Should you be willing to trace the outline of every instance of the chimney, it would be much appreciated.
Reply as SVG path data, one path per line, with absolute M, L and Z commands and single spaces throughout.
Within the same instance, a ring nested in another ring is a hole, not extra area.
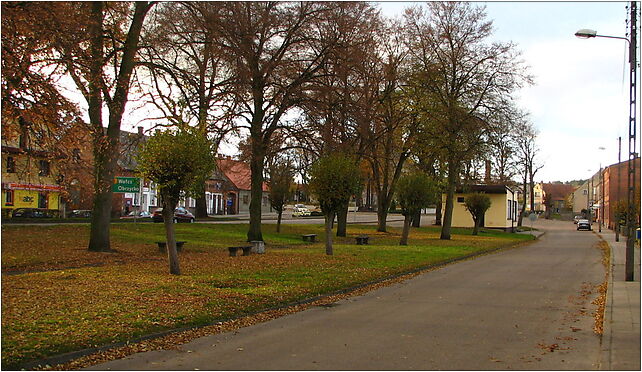
M 485 179 L 484 181 L 486 185 L 490 184 L 491 180 L 491 162 L 490 160 L 486 160 L 485 163 Z
M 140 126 L 137 127 L 138 131 L 138 133 L 141 137 L 143 135 L 144 131 L 144 127 Z

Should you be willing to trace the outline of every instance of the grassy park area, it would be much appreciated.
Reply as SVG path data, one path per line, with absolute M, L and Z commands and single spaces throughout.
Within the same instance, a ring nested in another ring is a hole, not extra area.
M 284 225 L 280 234 L 275 233 L 275 225 L 263 225 L 267 254 L 229 257 L 227 247 L 244 245 L 247 224 L 177 224 L 177 238 L 187 242 L 179 256 L 183 276 L 168 275 L 167 256 L 159 252 L 155 242 L 165 240 L 162 224 L 114 223 L 112 227 L 112 246 L 117 253 L 99 253 L 86 251 L 89 225 L 25 226 L 2 225 L 2 365 L 4 369 L 17 367 L 26 362 L 61 353 L 127 340 L 159 331 L 220 321 L 367 282 L 427 265 L 475 253 L 514 245 L 533 238 L 529 235 L 511 234 L 485 230 L 478 236 L 470 236 L 470 229 L 455 230 L 451 241 L 440 241 L 438 228 L 418 228 L 411 231 L 408 246 L 398 246 L 401 229 L 389 228 L 389 233 L 377 233 L 374 226 L 348 226 L 348 238 L 335 238 L 334 256 L 326 256 L 323 242 L 323 225 Z M 354 245 L 354 236 L 367 233 L 371 238 L 370 246 Z M 300 234 L 317 233 L 321 242 L 304 244 Z

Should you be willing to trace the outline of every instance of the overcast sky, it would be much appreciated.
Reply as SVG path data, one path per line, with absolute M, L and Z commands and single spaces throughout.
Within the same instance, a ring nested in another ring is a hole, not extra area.
M 523 57 L 535 78 L 535 85 L 524 89 L 518 93 L 519 106 L 531 113 L 531 120 L 540 132 L 538 143 L 545 166 L 536 176 L 537 181 L 565 181 L 588 178 L 602 166 L 616 163 L 618 158 L 618 136 L 622 136 L 622 159 L 628 159 L 628 94 L 629 70 L 626 41 L 601 38 L 584 40 L 576 38 L 574 34 L 578 29 L 587 28 L 597 30 L 600 35 L 625 36 L 627 32 L 626 21 L 627 17 L 626 2 L 478 2 L 479 6 L 486 5 L 487 18 L 492 20 L 495 28 L 494 36 L 498 41 L 513 41 L 523 53 Z M 380 2 L 380 6 L 384 15 L 391 16 L 402 15 L 404 8 L 415 3 L 401 2 Z

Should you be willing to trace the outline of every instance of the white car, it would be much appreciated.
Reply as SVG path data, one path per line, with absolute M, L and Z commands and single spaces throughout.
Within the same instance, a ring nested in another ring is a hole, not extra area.
M 299 217 L 306 216 L 310 216 L 311 212 L 309 211 L 307 207 L 306 207 L 302 204 L 296 204 L 293 209 L 293 217 Z

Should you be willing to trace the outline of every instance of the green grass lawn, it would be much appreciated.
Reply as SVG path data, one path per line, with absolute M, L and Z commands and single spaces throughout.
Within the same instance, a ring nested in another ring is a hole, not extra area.
M 324 243 L 302 243 L 301 234 L 316 233 L 323 241 L 323 225 L 283 225 L 281 234 L 275 233 L 275 225 L 263 225 L 266 255 L 228 257 L 227 246 L 245 245 L 247 224 L 177 224 L 177 238 L 188 242 L 179 256 L 183 276 L 169 276 L 166 256 L 158 252 L 155 242 L 165 240 L 162 224 L 112 223 L 112 246 L 118 253 L 99 253 L 86 251 L 89 229 L 87 225 L 33 226 L 2 226 L 2 368 L 14 368 L 28 361 L 65 352 L 126 340 L 158 331 L 228 319 L 264 309 L 323 294 L 461 256 L 516 244 L 533 238 L 529 235 L 509 234 L 493 231 L 484 231 L 474 238 L 467 229 L 454 229 L 451 241 L 439 241 L 439 228 L 412 228 L 408 246 L 399 246 L 400 229 L 390 228 L 388 233 L 377 233 L 374 226 L 348 226 L 348 238 L 335 238 L 334 256 L 325 255 Z M 372 244 L 365 246 L 354 245 L 354 235 L 370 234 Z

